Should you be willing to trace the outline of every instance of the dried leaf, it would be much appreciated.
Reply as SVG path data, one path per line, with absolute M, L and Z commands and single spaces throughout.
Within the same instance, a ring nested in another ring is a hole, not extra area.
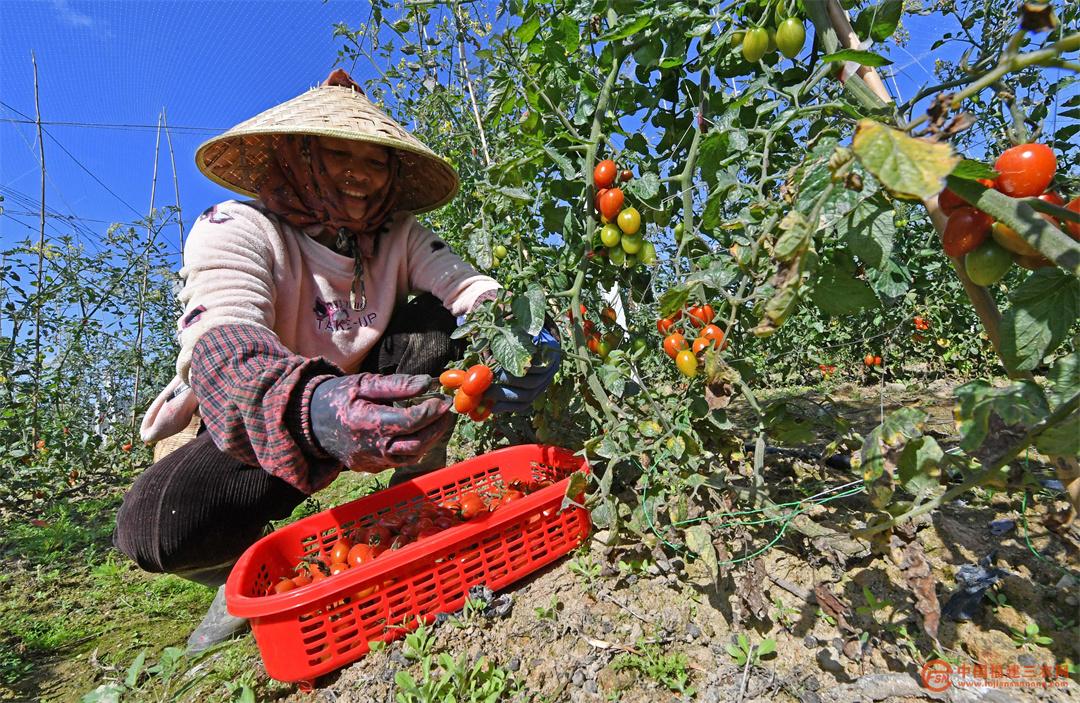
M 762 561 L 758 559 L 753 561 L 751 566 L 740 577 L 735 580 L 736 593 L 748 612 L 758 619 L 763 619 L 767 614 L 766 603 L 763 592 L 763 588 L 766 578 Z
M 814 587 L 813 592 L 821 609 L 836 620 L 839 627 L 844 630 L 855 631 L 846 620 L 846 616 L 850 614 L 849 606 L 834 595 L 829 588 L 827 584 L 821 583 L 817 583 Z
M 915 598 L 917 611 L 921 614 L 924 630 L 932 639 L 937 640 L 941 613 L 940 606 L 935 589 L 935 580 L 921 544 L 916 540 L 911 540 L 904 548 L 900 567 L 907 583 Z

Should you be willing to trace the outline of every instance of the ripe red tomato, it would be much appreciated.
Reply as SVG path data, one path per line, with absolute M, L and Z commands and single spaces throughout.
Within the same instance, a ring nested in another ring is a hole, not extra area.
M 294 590 L 297 586 L 292 579 L 284 578 L 274 585 L 272 590 L 274 594 L 279 594 Z
M 462 389 L 458 389 L 454 397 L 454 407 L 457 412 L 461 414 L 466 414 L 476 409 L 482 400 L 482 396 L 478 395 L 471 395 L 467 393 Z
M 291 579 L 291 580 L 295 587 L 302 587 L 308 585 L 313 581 L 310 575 L 306 573 L 300 573 Z
M 660 334 L 665 335 L 669 332 L 674 323 L 673 319 L 669 318 L 662 318 L 657 320 L 657 328 Z
M 605 191 L 600 198 L 599 204 L 599 208 L 602 215 L 609 220 L 614 220 L 618 215 L 622 207 L 624 200 L 624 194 L 620 188 L 616 187 Z
M 627 182 L 633 179 L 633 172 L 629 169 L 623 169 L 620 174 L 620 180 L 623 182 Z
M 467 394 L 473 396 L 482 396 L 485 391 L 491 386 L 493 379 L 493 373 L 487 365 L 482 364 L 478 364 L 469 368 L 465 379 L 461 386 L 461 390 Z
M 594 353 L 598 353 L 599 345 L 601 341 L 600 336 L 596 333 L 588 335 L 586 342 L 587 342 L 587 347 L 590 351 Z
M 995 168 L 1000 174 L 995 183 L 996 188 L 1007 195 L 1018 198 L 1037 196 L 1044 191 L 1052 179 L 1056 170 L 1056 159 L 1052 150 L 1044 144 L 1031 143 L 1013 147 L 1003 152 L 995 163 Z
M 722 350 L 727 346 L 724 340 L 725 336 L 723 330 L 716 325 L 712 324 L 707 324 L 702 330 L 700 334 L 701 337 L 709 338 L 715 340 Z
M 617 171 L 617 166 L 613 160 L 608 159 L 598 162 L 594 169 L 594 183 L 597 188 L 605 189 L 610 187 L 614 183 Z
M 374 553 L 370 546 L 366 544 L 356 544 L 347 553 L 346 563 L 353 567 L 357 567 L 374 559 Z
M 680 351 L 687 349 L 687 342 L 684 336 L 678 332 L 674 332 L 666 337 L 663 342 L 663 349 L 671 359 L 675 359 Z
M 466 371 L 459 369 L 448 369 L 439 375 L 439 381 L 442 386 L 451 389 L 458 388 L 464 382 L 466 375 Z
M 882 364 L 882 357 L 880 356 L 876 356 L 875 354 L 873 361 L 874 365 L 880 367 Z
M 607 306 L 609 307 L 605 307 L 601 313 L 601 318 L 609 323 L 614 324 L 616 321 L 616 312 L 613 307 Z
M 939 208 L 944 215 L 950 216 L 959 208 L 969 206 L 967 202 L 961 198 L 949 189 L 945 189 L 939 194 L 938 201 Z
M 469 412 L 469 418 L 475 422 L 483 422 L 492 414 L 492 407 L 486 403 L 482 403 L 476 408 Z
M 968 207 L 962 207 L 956 211 L 949 217 L 943 237 L 943 248 L 946 254 L 951 257 L 959 257 L 973 250 L 986 239 L 993 222 L 990 216 L 974 208 Z
M 702 305 L 695 305 L 688 308 L 687 313 L 692 324 L 697 327 L 701 327 L 712 322 L 714 315 L 713 308 L 708 304 Z
M 343 562 L 335 562 L 330 565 L 330 575 L 333 576 L 338 574 L 349 569 L 348 564 Z
M 482 498 L 475 493 L 465 493 L 459 497 L 460 509 L 461 518 L 468 520 L 486 511 L 486 506 Z
M 598 190 L 595 200 L 595 206 L 597 211 L 601 211 L 601 203 L 602 199 L 607 192 L 608 188 L 602 188 Z
M 1075 240 L 1080 241 L 1080 223 L 1076 222 L 1066 221 L 1065 226 L 1067 233 Z M 1080 215 L 1080 197 L 1070 201 L 1066 207 L 1069 210 Z
M 1038 196 L 1038 199 L 1053 205 L 1060 207 L 1065 207 L 1065 202 L 1062 197 L 1051 191 L 1046 191 Z
M 874 364 L 875 356 L 872 354 L 867 354 L 864 358 L 864 365 L 871 368 Z
M 347 557 L 352 547 L 352 542 L 343 538 L 337 541 L 331 551 L 329 557 L 331 562 L 347 562 Z
M 691 348 L 694 355 L 697 356 L 710 345 L 714 347 L 718 346 L 718 342 L 714 339 L 702 336 L 700 336 L 694 340 Z
M 675 358 L 675 362 L 678 369 L 685 377 L 692 377 L 696 376 L 698 367 L 698 361 L 692 352 L 686 348 L 681 351 L 680 350 Z

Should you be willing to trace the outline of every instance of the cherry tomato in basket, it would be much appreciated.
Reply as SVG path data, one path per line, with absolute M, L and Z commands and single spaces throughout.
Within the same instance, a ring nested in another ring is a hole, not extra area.
M 273 586 L 272 590 L 274 594 L 281 594 L 293 590 L 298 586 L 290 579 L 284 578 L 279 581 Z
M 454 525 L 454 521 L 452 517 L 446 516 L 442 516 L 435 518 L 434 523 L 435 528 L 439 530 L 444 530 L 449 528 Z
M 306 574 L 299 574 L 291 579 L 291 580 L 295 587 L 300 588 L 309 585 L 312 581 L 311 577 Z
M 513 501 L 523 498 L 525 494 L 522 491 L 511 489 L 504 494 L 500 501 L 500 505 L 504 505 Z
M 352 547 L 352 542 L 344 538 L 340 538 L 335 544 L 330 553 L 330 559 L 331 563 L 347 563 L 347 557 Z
M 460 509 L 461 517 L 467 520 L 471 519 L 487 511 L 486 505 L 481 497 L 475 493 L 466 493 L 460 496 Z
M 349 564 L 342 562 L 335 562 L 330 565 L 330 575 L 333 576 L 338 574 L 349 569 Z
M 366 544 L 355 544 L 349 551 L 345 562 L 352 567 L 356 567 L 368 562 L 375 558 L 374 553 L 370 546 Z
M 391 532 L 385 525 L 377 525 L 369 528 L 367 535 L 367 544 L 377 550 L 386 548 L 390 545 L 391 539 Z
M 377 521 L 376 526 L 384 528 L 393 532 L 399 530 L 405 522 L 404 516 L 400 514 L 388 514 L 383 516 Z

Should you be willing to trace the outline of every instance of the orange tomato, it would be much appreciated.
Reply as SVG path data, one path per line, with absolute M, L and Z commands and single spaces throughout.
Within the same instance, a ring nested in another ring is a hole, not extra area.
M 596 187 L 604 189 L 608 188 L 614 183 L 617 172 L 617 167 L 614 160 L 606 159 L 597 163 L 594 169 L 594 183 Z
M 682 333 L 676 332 L 667 336 L 663 342 L 663 348 L 670 358 L 675 359 L 679 351 L 687 349 L 687 341 Z
M 600 198 L 599 208 L 603 216 L 609 220 L 613 220 L 617 217 L 622 207 L 624 200 L 624 194 L 620 188 L 616 187 L 605 190 Z
M 444 388 L 454 389 L 460 387 L 466 377 L 466 371 L 459 369 L 448 369 L 439 376 L 439 381 Z
M 477 408 L 482 399 L 482 396 L 476 396 L 465 393 L 463 389 L 458 389 L 454 397 L 454 407 L 457 412 L 461 414 L 466 414 Z

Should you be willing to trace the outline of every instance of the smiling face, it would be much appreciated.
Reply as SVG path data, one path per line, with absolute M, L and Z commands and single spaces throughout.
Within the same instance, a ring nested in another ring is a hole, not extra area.
M 376 144 L 337 138 L 322 137 L 320 141 L 327 173 L 338 186 L 342 204 L 351 218 L 362 220 L 368 211 L 368 197 L 380 193 L 385 187 L 390 176 L 390 154 L 387 148 Z

